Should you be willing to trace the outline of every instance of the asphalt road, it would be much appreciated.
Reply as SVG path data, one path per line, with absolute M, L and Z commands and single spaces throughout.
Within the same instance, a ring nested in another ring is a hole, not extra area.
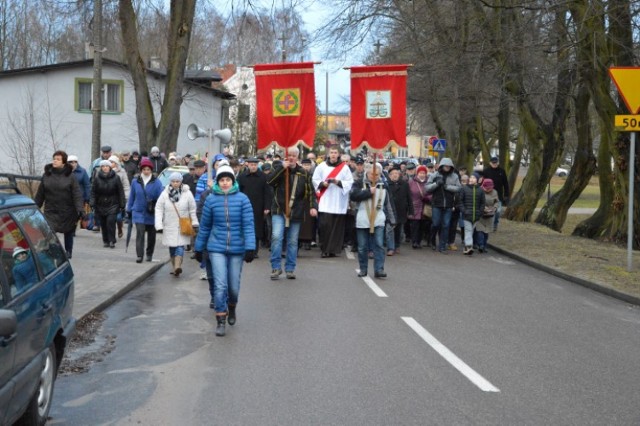
M 468 258 L 459 254 L 442 255 L 428 250 L 413 251 L 403 246 L 403 254 L 387 259 L 388 280 L 357 278 L 357 262 L 346 257 L 321 259 L 317 250 L 301 253 L 297 280 L 270 281 L 266 253 L 245 268 L 236 325 L 223 338 L 214 336 L 215 321 L 208 305 L 208 289 L 189 262 L 187 273 L 178 281 L 169 275 L 166 267 L 110 309 L 101 334 L 115 336 L 115 349 L 87 373 L 58 378 L 50 424 L 257 425 L 540 425 L 631 425 L 640 423 L 640 368 L 640 309 L 546 274 L 493 253 Z

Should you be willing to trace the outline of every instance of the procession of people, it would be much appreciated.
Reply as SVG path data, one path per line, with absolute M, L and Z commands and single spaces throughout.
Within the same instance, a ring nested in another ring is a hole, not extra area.
M 101 232 L 104 247 L 113 249 L 123 236 L 121 223 L 128 224 L 135 233 L 135 263 L 152 262 L 156 249 L 157 233 L 168 250 L 171 276 L 180 277 L 185 269 L 199 270 L 209 283 L 210 307 L 216 315 L 216 335 L 225 336 L 227 326 L 236 324 L 243 263 L 258 259 L 261 246 L 269 250 L 270 280 L 287 279 L 295 281 L 299 250 L 318 248 L 320 259 L 340 257 L 344 251 L 357 252 L 359 278 L 369 276 L 371 259 L 374 279 L 387 279 L 386 258 L 401 254 L 403 243 L 415 250 L 428 247 L 443 254 L 457 250 L 455 243 L 459 226 L 462 255 L 486 252 L 489 235 L 497 229 L 500 206 L 508 201 L 508 182 L 493 158 L 488 173 L 476 171 L 471 175 L 457 169 L 451 159 L 443 157 L 437 165 L 429 159 L 396 163 L 361 154 L 354 156 L 343 153 L 338 145 L 330 145 L 320 159 L 311 151 L 303 157 L 298 147 L 247 158 L 218 153 L 211 158 L 211 180 L 206 171 L 208 158 L 172 153 L 172 162 L 185 161 L 189 173 L 173 172 L 164 187 L 157 176 L 166 161 L 165 154 L 153 149 L 150 157 L 124 150 L 118 153 L 109 146 L 102 146 L 101 156 L 92 163 L 88 172 L 79 164 L 77 156 L 55 151 L 52 164 L 47 165 L 35 200 L 57 232 L 63 233 L 67 256 L 71 258 L 78 219 L 86 222 L 88 213 L 92 215 L 93 228 Z

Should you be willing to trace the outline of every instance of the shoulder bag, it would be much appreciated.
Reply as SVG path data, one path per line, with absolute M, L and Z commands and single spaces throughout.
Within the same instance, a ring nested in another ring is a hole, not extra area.
M 185 236 L 194 236 L 195 234 L 192 224 L 191 218 L 189 216 L 185 217 L 181 217 L 175 204 L 175 203 L 171 202 L 178 216 L 179 220 L 180 233 Z

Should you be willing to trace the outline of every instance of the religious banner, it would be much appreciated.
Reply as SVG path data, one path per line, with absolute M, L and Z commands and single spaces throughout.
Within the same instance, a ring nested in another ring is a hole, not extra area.
M 266 149 L 273 145 L 286 148 L 300 144 L 312 149 L 315 135 L 316 121 L 316 111 L 314 81 L 314 62 L 309 62 L 297 63 L 260 64 L 254 66 L 256 89 L 257 111 L 257 147 L 259 151 Z
M 384 151 L 394 145 L 400 147 L 406 147 L 406 82 L 408 65 L 378 65 L 374 66 L 365 66 L 351 67 L 351 150 L 364 146 L 374 151 Z

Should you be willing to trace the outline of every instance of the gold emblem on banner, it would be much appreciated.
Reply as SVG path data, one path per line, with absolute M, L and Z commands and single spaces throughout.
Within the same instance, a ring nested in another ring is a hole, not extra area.
M 273 117 L 292 116 L 300 116 L 300 91 L 299 87 L 294 89 L 272 89 L 273 111 Z
M 384 119 L 391 118 L 391 91 L 366 91 L 366 119 Z

